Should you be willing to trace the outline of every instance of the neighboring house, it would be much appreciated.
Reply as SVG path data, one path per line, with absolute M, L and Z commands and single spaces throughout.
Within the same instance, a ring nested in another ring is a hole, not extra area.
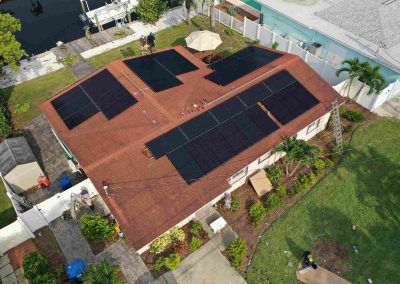
M 400 1 L 353 0 L 339 1 L 324 0 L 316 1 L 293 1 L 255 0 L 262 5 L 261 12 L 264 16 L 264 22 L 265 26 L 283 36 L 291 39 L 305 48 L 309 48 L 310 52 L 328 61 L 333 66 L 339 67 L 343 59 L 356 57 L 381 65 L 383 74 L 388 84 L 400 79 L 400 37 L 398 16 L 400 12 Z M 318 48 L 312 47 L 313 42 L 322 45 Z
M 38 184 L 38 177 L 44 174 L 36 159 L 29 145 L 24 137 L 13 138 L 5 139 L 0 145 L 0 172 L 3 178 L 15 193 L 20 194 Z
M 152 241 L 173 227 L 183 225 L 191 220 L 201 208 L 214 204 L 222 198 L 226 192 L 231 192 L 246 182 L 247 178 L 278 160 L 282 155 L 270 155 L 271 151 L 285 137 L 296 136 L 307 141 L 325 128 L 330 115 L 332 101 L 343 102 L 343 98 L 309 66 L 297 56 L 261 47 L 249 47 L 215 63 L 209 67 L 181 46 L 151 55 L 114 61 L 42 104 L 41 108 L 50 122 L 54 131 L 70 155 L 85 172 L 98 190 L 124 231 L 129 242 L 140 253 L 144 252 Z

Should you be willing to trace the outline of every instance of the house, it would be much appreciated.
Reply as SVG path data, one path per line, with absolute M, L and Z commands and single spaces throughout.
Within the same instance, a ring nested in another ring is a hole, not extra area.
M 38 177 L 44 174 L 36 159 L 29 145 L 24 137 L 13 138 L 5 139 L 0 145 L 0 172 L 4 180 L 5 180 L 15 193 L 20 194 L 38 184 Z
M 297 56 L 261 47 L 250 46 L 209 66 L 181 46 L 152 54 L 114 61 L 42 104 L 41 108 L 72 159 L 83 169 L 100 193 L 124 231 L 130 244 L 140 253 L 144 252 L 152 241 L 173 227 L 183 225 L 196 216 L 196 212 L 219 201 L 226 192 L 231 192 L 245 183 L 247 178 L 276 161 L 281 155 L 271 155 L 271 150 L 285 137 L 296 136 L 307 141 L 325 128 L 330 115 L 332 101 L 342 102 L 343 98 L 310 67 Z

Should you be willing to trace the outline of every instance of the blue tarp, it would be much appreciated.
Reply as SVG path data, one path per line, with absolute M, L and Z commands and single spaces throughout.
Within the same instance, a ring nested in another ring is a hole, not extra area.
M 68 276 L 68 278 L 75 278 L 79 276 L 83 273 L 86 268 L 86 266 L 82 259 L 76 259 L 76 260 L 70 263 L 65 266 L 65 270 Z

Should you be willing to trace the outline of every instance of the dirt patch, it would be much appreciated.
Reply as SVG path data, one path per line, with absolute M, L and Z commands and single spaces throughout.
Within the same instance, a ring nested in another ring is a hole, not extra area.
M 100 241 L 96 242 L 87 240 L 90 247 L 94 255 L 96 255 L 100 253 L 113 244 L 120 239 L 119 235 L 115 233 L 113 236 L 105 240 Z
M 35 232 L 35 238 L 33 241 L 38 250 L 46 256 L 48 260 L 49 264 L 51 270 L 54 270 L 61 265 L 66 265 L 66 260 L 60 248 L 58 243 L 49 227 L 45 227 Z
M 245 17 L 251 21 L 253 21 L 257 19 L 255 16 L 245 11 L 238 7 L 238 11 L 237 15 L 233 16 L 233 17 L 242 22 L 244 22 L 244 17 Z M 224 2 L 226 3 L 216 5 L 215 8 L 229 15 L 228 11 L 231 6 L 236 6 L 228 2 Z
M 313 250 L 313 254 L 315 258 L 317 263 L 332 272 L 336 274 L 341 275 L 346 272 L 350 270 L 350 266 L 344 266 L 342 263 L 343 260 L 347 258 L 348 254 L 347 250 L 339 243 L 319 240 L 315 244 Z

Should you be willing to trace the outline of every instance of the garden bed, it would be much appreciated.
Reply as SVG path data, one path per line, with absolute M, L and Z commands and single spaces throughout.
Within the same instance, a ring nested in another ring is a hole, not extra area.
M 236 19 L 242 22 L 244 22 L 244 17 L 245 17 L 251 21 L 253 21 L 257 19 L 255 16 L 246 11 L 245 11 L 239 7 L 236 6 L 238 11 L 236 15 L 232 15 L 228 12 L 230 7 L 235 5 L 232 4 L 228 2 L 224 2 L 215 6 L 215 8 L 227 14 L 232 16 Z

